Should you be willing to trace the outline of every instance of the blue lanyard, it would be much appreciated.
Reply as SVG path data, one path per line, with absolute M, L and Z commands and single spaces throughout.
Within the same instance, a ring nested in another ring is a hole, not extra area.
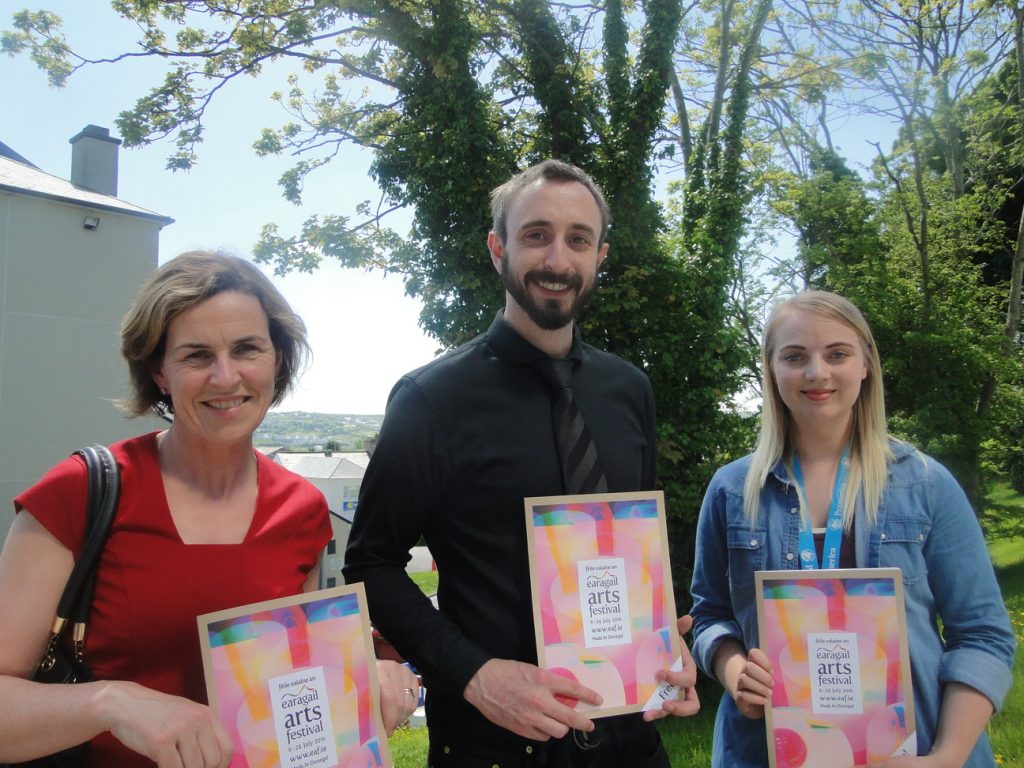
M 840 554 L 843 532 L 843 511 L 846 488 L 846 477 L 849 461 L 849 448 L 847 444 L 840 458 L 830 503 L 823 549 L 824 568 L 829 569 L 839 568 Z M 813 532 L 811 527 L 809 510 L 801 510 L 799 534 L 800 561 L 802 569 L 818 569 L 819 565 L 814 544 Z M 806 491 L 798 457 L 794 455 L 792 462 L 794 478 L 801 490 L 801 498 L 806 500 Z

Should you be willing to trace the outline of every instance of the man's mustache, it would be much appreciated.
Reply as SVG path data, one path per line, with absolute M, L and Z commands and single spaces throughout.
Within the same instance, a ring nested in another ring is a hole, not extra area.
M 582 286 L 583 282 L 582 278 L 577 274 L 558 274 L 548 270 L 535 270 L 526 274 L 524 282 L 551 283 L 558 284 L 566 288 L 574 288 L 578 289 Z

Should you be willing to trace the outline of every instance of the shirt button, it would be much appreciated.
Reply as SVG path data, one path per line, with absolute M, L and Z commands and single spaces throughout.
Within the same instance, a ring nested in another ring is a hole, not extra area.
M 755 539 L 751 539 L 750 544 L 751 547 L 755 547 L 758 545 L 758 541 L 755 537 Z
M 791 562 L 794 558 L 794 553 L 790 552 L 786 554 L 786 559 Z
M 798 513 L 798 509 L 797 507 L 793 507 L 789 510 L 791 514 L 796 514 Z
M 532 754 L 533 750 L 532 746 L 529 745 L 525 747 L 525 750 L 527 754 Z
M 886 534 L 884 533 L 881 534 L 881 539 L 884 540 L 887 538 Z
M 449 754 L 450 752 L 450 747 L 448 746 L 444 746 L 443 751 L 445 754 Z
M 918 540 L 921 541 L 922 541 L 926 538 L 922 532 L 920 535 L 919 533 Z

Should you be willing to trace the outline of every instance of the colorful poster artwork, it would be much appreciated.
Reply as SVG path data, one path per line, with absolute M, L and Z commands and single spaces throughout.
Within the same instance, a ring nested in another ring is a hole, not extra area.
M 769 656 L 776 681 L 766 716 L 771 768 L 852 768 L 883 761 L 895 755 L 916 755 L 916 737 L 901 575 L 898 569 L 809 570 L 802 576 L 792 570 L 756 573 L 760 648 Z
M 379 691 L 362 584 L 357 584 L 200 616 L 199 624 L 209 700 L 234 740 L 233 768 L 381 768 L 392 763 L 379 711 Z
M 680 655 L 667 545 L 663 497 L 659 491 L 642 493 L 526 498 L 527 525 L 539 665 L 599 692 L 604 702 L 599 708 L 577 703 L 578 710 L 599 717 L 660 707 L 664 696 L 676 695 L 674 690 L 665 691 L 655 678 L 656 671 L 670 668 Z

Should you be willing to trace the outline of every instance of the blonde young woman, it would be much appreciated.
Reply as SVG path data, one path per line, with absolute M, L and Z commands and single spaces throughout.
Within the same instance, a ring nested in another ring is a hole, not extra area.
M 758 647 L 754 585 L 755 570 L 801 569 L 800 518 L 809 517 L 816 551 L 809 564 L 833 562 L 832 567 L 900 567 L 903 577 L 920 757 L 891 758 L 891 768 L 994 766 L 993 754 L 984 731 L 991 714 L 1000 707 L 1009 688 L 1015 640 L 978 523 L 961 488 L 941 464 L 887 435 L 880 361 L 870 329 L 856 306 L 834 294 L 809 290 L 777 305 L 769 321 L 763 341 L 764 400 L 760 435 L 754 453 L 718 470 L 708 488 L 700 514 L 693 582 L 694 656 L 699 666 L 725 686 L 714 732 L 713 766 L 725 768 L 761 768 L 769 764 L 763 715 L 774 681 L 770 663 Z M 829 514 L 842 518 L 841 538 L 823 534 Z

